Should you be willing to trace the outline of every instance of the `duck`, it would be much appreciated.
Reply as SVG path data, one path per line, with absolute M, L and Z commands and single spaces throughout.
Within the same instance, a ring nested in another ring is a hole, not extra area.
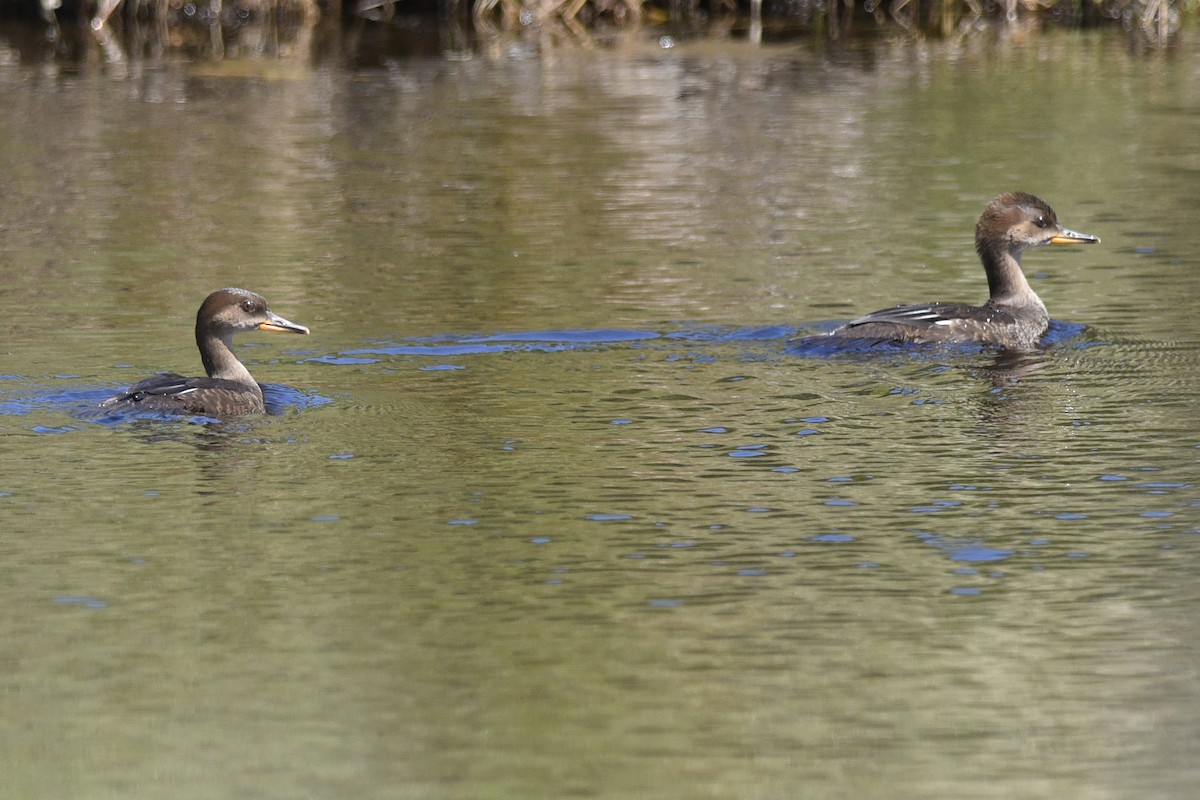
M 234 353 L 231 346 L 233 334 L 254 330 L 309 335 L 309 328 L 289 321 L 272 312 L 262 295 L 240 288 L 224 288 L 211 292 L 201 305 L 196 315 L 195 336 L 207 377 L 187 377 L 173 373 L 158 373 L 101 402 L 99 408 L 118 410 L 166 412 L 177 414 L 203 415 L 217 418 L 266 412 L 262 388 Z
M 990 201 L 979 218 L 975 234 L 975 246 L 987 277 L 990 297 L 982 306 L 975 306 L 935 302 L 891 307 L 853 319 L 826 335 L 834 338 L 899 343 L 972 343 L 1022 351 L 1032 350 L 1049 327 L 1049 316 L 1044 304 L 1030 286 L 1022 270 L 1021 257 L 1024 250 L 1048 244 L 1057 245 L 1092 244 L 1101 242 L 1098 237 L 1070 230 L 1060 225 L 1055 212 L 1044 200 L 1025 192 L 1004 192 Z

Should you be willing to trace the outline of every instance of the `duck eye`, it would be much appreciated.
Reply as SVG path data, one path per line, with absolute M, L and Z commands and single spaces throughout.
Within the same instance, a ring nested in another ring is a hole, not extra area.
M 254 313 L 256 310 L 256 304 L 251 300 L 245 300 L 241 305 L 244 311 L 248 313 Z
M 1040 228 L 1044 228 L 1048 227 L 1048 222 L 1044 215 L 1039 215 L 1035 221 L 1035 224 Z

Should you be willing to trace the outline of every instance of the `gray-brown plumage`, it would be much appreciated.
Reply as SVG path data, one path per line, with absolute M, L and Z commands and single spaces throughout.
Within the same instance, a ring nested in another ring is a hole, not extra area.
M 878 311 L 850 321 L 828 334 L 837 338 L 902 342 L 947 342 L 978 343 L 1025 350 L 1031 349 L 1049 326 L 1049 316 L 1043 303 L 1029 285 L 1021 269 L 1020 256 L 1025 249 L 1046 244 L 1099 243 L 1099 238 L 1061 227 L 1052 208 L 1039 198 L 1025 193 L 1003 193 L 990 202 L 978 221 L 975 238 L 976 248 L 988 278 L 989 298 L 983 306 L 936 303 L 899 306 Z
M 226 288 L 211 292 L 197 312 L 195 336 L 207 377 L 187 377 L 172 373 L 159 373 L 100 403 L 101 408 L 159 411 L 220 417 L 265 412 L 262 389 L 232 351 L 231 340 L 235 333 L 256 330 L 309 334 L 309 329 L 291 322 L 273 313 L 261 295 L 239 288 Z

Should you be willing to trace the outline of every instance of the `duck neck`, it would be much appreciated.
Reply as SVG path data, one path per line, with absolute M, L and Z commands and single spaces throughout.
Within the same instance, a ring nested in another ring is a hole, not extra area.
M 208 377 L 257 386 L 253 377 L 232 351 L 230 337 L 223 337 L 197 326 L 196 335 L 197 344 Z
M 989 246 L 986 242 L 978 242 L 977 248 L 987 276 L 989 291 L 988 305 L 1015 308 L 1027 308 L 1038 309 L 1045 315 L 1045 309 L 1040 299 L 1029 285 L 1023 273 L 1020 262 L 1020 252 L 1014 253 L 1007 249 Z

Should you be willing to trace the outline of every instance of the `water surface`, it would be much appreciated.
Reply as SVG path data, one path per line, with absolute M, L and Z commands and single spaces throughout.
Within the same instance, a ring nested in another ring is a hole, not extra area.
M 0 475 L 3 794 L 7 797 L 695 797 L 1188 798 L 1196 784 L 1200 524 L 1195 194 L 1200 107 L 1195 46 L 1143 57 L 1109 34 L 1049 33 L 1024 39 L 820 46 L 701 42 L 453 60 L 401 58 L 373 70 L 304 64 L 284 77 L 217 73 L 201 64 L 157 63 L 125 76 L 0 67 L 0 173 L 8 200 L 2 228 Z M 852 315 L 904 300 L 981 300 L 986 288 L 971 245 L 974 220 L 991 195 L 1013 188 L 1044 196 L 1067 226 L 1101 236 L 1099 247 L 1028 252 L 1024 265 L 1056 321 L 1046 349 L 1021 359 L 968 348 L 798 355 L 787 342 Z M 273 384 L 277 415 L 233 421 L 94 420 L 83 409 L 154 370 L 198 371 L 190 318 L 207 291 L 237 284 L 265 293 L 276 312 L 312 328 L 312 337 L 243 336 L 238 351 L 259 379 Z

